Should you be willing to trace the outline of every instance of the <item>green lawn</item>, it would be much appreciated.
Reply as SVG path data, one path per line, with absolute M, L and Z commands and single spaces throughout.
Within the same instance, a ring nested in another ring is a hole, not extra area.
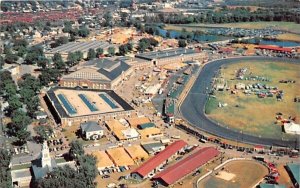
M 31 167 L 31 163 L 26 164 L 16 165 L 11 168 L 13 170 L 18 170 L 22 169 L 29 168 Z
M 186 24 L 166 25 L 165 29 L 182 30 L 182 28 L 186 28 L 188 30 L 203 30 L 204 28 L 215 27 L 237 28 L 252 29 L 263 29 L 267 27 L 273 27 L 279 30 L 296 33 L 300 34 L 300 24 L 299 24 L 292 22 L 242 22 L 238 23 L 234 23 L 216 24 Z
M 217 108 L 218 104 L 218 102 L 216 98 L 210 97 L 209 98 L 205 105 L 205 113 L 207 114 L 211 114 L 213 110 Z

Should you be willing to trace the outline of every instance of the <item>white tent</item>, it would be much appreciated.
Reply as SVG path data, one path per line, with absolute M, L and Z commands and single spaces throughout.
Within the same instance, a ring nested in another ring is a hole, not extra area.
M 147 95 L 154 95 L 159 92 L 158 91 L 161 87 L 161 85 L 160 84 L 155 84 L 157 85 L 150 86 L 146 89 L 144 93 Z
M 292 122 L 288 123 L 284 123 L 284 128 L 285 132 L 289 134 L 300 135 L 300 125 L 298 124 L 293 123 L 295 122 Z
M 130 129 L 122 130 L 122 132 L 123 134 L 126 139 L 137 139 L 139 137 L 139 133 L 135 130 L 137 129 L 132 128 L 128 128 Z

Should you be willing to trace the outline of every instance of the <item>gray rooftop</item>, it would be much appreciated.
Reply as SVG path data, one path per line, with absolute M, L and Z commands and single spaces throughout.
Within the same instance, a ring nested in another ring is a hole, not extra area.
M 41 160 L 41 158 L 39 158 L 33 161 L 32 162 L 32 169 L 33 175 L 35 179 L 39 179 L 45 177 L 47 174 L 48 173 L 52 171 L 52 169 L 49 169 L 48 166 L 44 167 L 42 167 Z M 52 168 L 56 168 L 57 166 L 55 159 L 51 159 L 51 164 Z
M 81 130 L 83 130 L 85 132 L 89 132 L 100 131 L 104 129 L 101 127 L 100 126 L 97 122 L 93 121 L 90 121 L 82 123 L 80 125 Z
M 142 146 L 148 153 L 152 153 L 154 151 L 153 148 L 163 147 L 164 145 L 160 142 L 153 142 L 155 143 L 151 143 L 143 144 Z
M 130 67 L 129 65 L 122 61 L 121 61 L 119 65 L 117 66 L 112 70 L 105 69 L 103 68 L 98 70 L 98 72 L 104 75 L 110 79 L 110 80 L 114 80 L 115 79 L 119 76 L 124 72 L 128 70 Z
M 87 67 L 93 67 L 98 69 L 98 72 L 105 76 L 111 80 L 113 80 L 115 79 L 130 68 L 130 65 L 129 65 L 123 61 L 118 60 L 113 60 L 106 58 L 102 58 L 100 59 L 95 59 L 87 62 L 80 66 L 79 70 L 80 69 Z M 66 75 L 68 76 L 64 76 L 63 79 L 82 79 L 80 78 L 70 78 L 70 76 Z M 106 81 L 104 80 L 99 80 L 102 81 Z
M 108 43 L 109 42 L 97 41 L 91 41 L 87 42 L 70 42 L 61 46 L 54 48 L 48 51 L 48 53 L 66 53 L 79 51 L 86 52 L 90 49 L 95 49 L 100 48 L 105 49 L 115 45 L 113 45 Z
M 135 55 L 135 57 L 151 61 L 151 60 L 156 59 L 171 58 L 169 57 L 179 56 L 187 54 L 199 53 L 195 50 L 193 49 L 179 48 L 175 48 L 177 49 L 164 50 L 162 51 L 148 52 Z
M 31 177 L 31 175 L 30 168 L 26 168 L 24 169 L 16 170 L 12 170 L 11 173 L 12 179 L 23 178 L 27 177 Z

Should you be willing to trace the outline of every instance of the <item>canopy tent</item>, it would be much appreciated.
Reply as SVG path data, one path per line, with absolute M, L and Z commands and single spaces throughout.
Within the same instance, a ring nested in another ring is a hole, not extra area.
M 291 123 L 284 123 L 284 128 L 285 132 L 289 134 L 300 135 L 300 125 L 293 122 L 289 122 Z

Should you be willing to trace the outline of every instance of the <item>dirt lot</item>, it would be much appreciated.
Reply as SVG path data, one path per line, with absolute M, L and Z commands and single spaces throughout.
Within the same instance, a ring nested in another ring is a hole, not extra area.
M 206 106 L 206 112 L 209 117 L 229 127 L 240 130 L 249 134 L 257 134 L 262 136 L 291 138 L 293 137 L 282 132 L 281 122 L 276 123 L 276 113 L 280 112 L 283 113 L 283 118 L 288 118 L 289 116 L 296 117 L 300 112 L 299 103 L 294 103 L 294 97 L 300 95 L 296 88 L 300 88 L 300 76 L 298 71 L 300 66 L 295 64 L 264 62 L 249 62 L 244 63 L 239 63 L 223 67 L 221 70 L 222 76 L 226 79 L 230 89 L 234 89 L 235 84 L 240 83 L 248 84 L 249 83 L 253 84 L 258 83 L 265 84 L 269 86 L 276 87 L 284 91 L 284 96 L 283 101 L 277 101 L 276 96 L 263 98 L 258 98 L 256 94 L 246 95 L 239 89 L 237 94 L 231 94 L 230 91 L 219 91 L 215 92 L 216 98 L 210 98 L 210 99 Z M 236 71 L 246 67 L 248 72 L 252 72 L 252 75 L 263 76 L 271 80 L 269 82 L 244 80 L 239 80 L 235 79 Z M 279 83 L 279 80 L 286 80 L 291 79 L 296 81 L 296 83 Z M 221 108 L 218 107 L 219 102 L 228 104 L 228 106 Z
M 247 188 L 252 187 L 265 176 L 268 172 L 267 168 L 261 164 L 258 163 L 253 161 L 235 161 L 225 165 L 224 171 L 236 175 L 231 180 L 227 181 L 221 178 L 216 177 L 214 173 L 214 175 L 210 176 L 202 181 L 199 186 L 201 188 L 207 188 L 205 187 L 213 188 Z
M 277 167 L 278 171 L 279 171 L 280 177 L 278 183 L 281 185 L 285 185 L 287 187 L 293 187 L 293 184 L 288 173 L 287 172 L 283 164 L 279 164 Z

